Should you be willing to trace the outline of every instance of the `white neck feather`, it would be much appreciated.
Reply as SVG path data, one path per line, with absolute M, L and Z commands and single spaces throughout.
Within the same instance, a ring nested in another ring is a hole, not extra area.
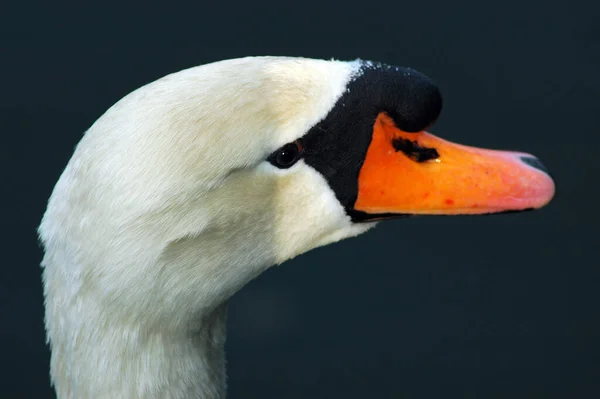
M 52 348 L 51 369 L 52 379 L 60 399 L 114 398 L 155 399 L 224 398 L 226 390 L 224 343 L 226 338 L 226 301 L 239 288 L 266 268 L 263 257 L 255 256 L 256 262 L 242 268 L 243 253 L 250 254 L 255 243 L 234 242 L 234 249 L 226 251 L 225 246 L 217 242 L 220 232 L 181 239 L 157 250 L 160 254 L 149 267 L 127 260 L 108 260 L 92 268 L 85 264 L 71 265 L 67 262 L 58 267 L 57 261 L 65 255 L 58 251 L 48 253 L 45 262 L 46 325 Z M 221 256 L 219 262 L 210 262 L 200 254 L 210 255 L 210 248 Z M 112 285 L 101 285 L 105 273 L 115 273 L 109 277 Z M 112 270 L 109 266 L 121 262 L 122 271 Z M 87 269 L 95 270 L 92 275 Z
M 226 317 L 227 308 L 225 304 L 201 318 L 200 324 L 193 330 L 176 332 L 163 330 L 150 331 L 138 325 L 115 324 L 107 320 L 97 319 L 91 330 L 84 327 L 75 333 L 81 343 L 75 349 L 70 342 L 54 340 L 53 346 L 58 355 L 52 358 L 55 387 L 59 398 L 105 398 L 184 399 L 199 398 L 216 399 L 225 397 L 226 387 L 225 359 Z M 99 325 L 110 325 L 100 333 L 96 330 Z

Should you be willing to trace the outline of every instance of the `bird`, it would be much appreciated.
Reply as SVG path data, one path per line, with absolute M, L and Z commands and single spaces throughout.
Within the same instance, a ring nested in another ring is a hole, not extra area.
M 51 353 L 50 378 L 58 398 L 136 398 L 155 399 L 224 398 L 226 394 L 225 340 L 228 299 L 262 272 L 310 250 L 362 234 L 384 220 L 417 215 L 472 215 L 540 209 L 554 198 L 555 184 L 542 163 L 530 153 L 482 149 L 453 143 L 427 132 L 442 111 L 442 95 L 434 80 L 414 69 L 358 59 L 350 61 L 270 56 L 251 56 L 204 64 L 164 76 L 129 93 L 103 113 L 82 136 L 52 192 L 37 232 L 44 251 L 42 262 L 46 334 Z

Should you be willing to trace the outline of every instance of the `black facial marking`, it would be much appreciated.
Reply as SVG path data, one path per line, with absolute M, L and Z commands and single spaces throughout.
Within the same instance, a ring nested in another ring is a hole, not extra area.
M 419 163 L 427 161 L 433 159 L 439 158 L 439 154 L 435 148 L 422 147 L 415 141 L 408 140 L 401 137 L 397 137 L 392 139 L 392 145 L 395 150 L 403 152 L 405 155 L 414 161 Z
M 371 214 L 364 212 L 352 209 L 347 211 L 348 215 L 352 218 L 352 221 L 356 223 L 367 222 L 378 220 L 394 219 L 401 218 L 407 218 L 417 216 L 413 214 L 399 214 L 391 213 Z
M 412 69 L 367 62 L 362 62 L 360 72 L 347 84 L 347 90 L 324 119 L 316 125 L 301 139 L 304 150 L 303 155 L 305 162 L 322 174 L 353 221 L 360 222 L 376 219 L 402 216 L 400 215 L 372 215 L 354 210 L 354 204 L 358 195 L 358 177 L 372 138 L 374 124 L 377 117 L 383 111 L 391 117 L 398 128 L 406 132 L 417 132 L 425 129 L 435 121 L 441 112 L 442 98 L 437 86 L 426 76 Z M 420 157 L 428 158 L 434 154 L 426 150 Z

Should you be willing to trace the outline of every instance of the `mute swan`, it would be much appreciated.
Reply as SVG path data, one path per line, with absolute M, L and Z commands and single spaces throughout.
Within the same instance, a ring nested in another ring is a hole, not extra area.
M 53 191 L 38 232 L 46 252 L 42 262 L 48 342 L 51 347 L 51 378 L 59 398 L 223 398 L 226 391 L 224 349 L 227 299 L 264 270 L 314 248 L 363 233 L 375 225 L 378 220 L 406 214 L 478 214 L 543 207 L 553 198 L 554 184 L 537 159 L 528 154 L 477 149 L 450 143 L 423 131 L 437 119 L 442 105 L 440 93 L 431 80 L 414 70 L 358 60 L 347 62 L 278 57 L 253 57 L 212 63 L 171 74 L 132 92 L 109 109 L 84 135 Z

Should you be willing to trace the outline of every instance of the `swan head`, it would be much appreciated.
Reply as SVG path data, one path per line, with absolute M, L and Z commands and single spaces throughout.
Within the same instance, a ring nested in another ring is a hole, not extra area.
M 69 330 L 69 324 L 117 323 L 177 331 L 194 328 L 202 318 L 262 271 L 314 248 L 365 232 L 381 219 L 412 214 L 473 214 L 538 208 L 551 201 L 555 185 L 534 157 L 523 153 L 484 150 L 452 144 L 424 131 L 438 118 L 442 104 L 440 92 L 430 79 L 414 70 L 361 61 L 347 62 L 275 57 L 253 57 L 220 62 L 185 70 L 165 77 L 136 90 L 115 104 L 86 132 L 54 190 L 39 231 L 45 248 L 44 271 L 48 331 L 51 338 Z

